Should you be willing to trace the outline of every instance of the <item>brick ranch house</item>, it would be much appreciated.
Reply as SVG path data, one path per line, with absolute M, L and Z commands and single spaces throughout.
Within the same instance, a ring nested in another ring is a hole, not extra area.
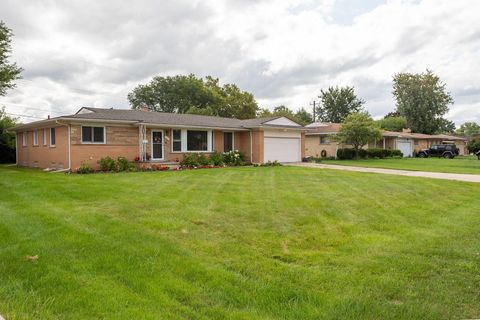
M 261 118 L 245 120 L 186 114 L 151 112 L 144 110 L 108 109 L 83 107 L 76 114 L 57 117 L 16 126 L 10 130 L 16 133 L 17 149 L 17 165 L 42 168 L 61 169 L 76 169 L 84 162 L 96 167 L 98 159 L 108 156 L 114 158 L 122 156 L 133 162 L 138 156 L 139 161 L 171 164 L 180 162 L 186 153 L 202 153 L 223 152 L 237 149 L 246 156 L 246 160 L 252 163 L 263 163 L 268 161 L 295 162 L 304 157 L 305 128 L 298 124 L 284 117 Z
M 466 139 L 462 137 L 447 135 L 432 135 L 413 133 L 408 129 L 404 129 L 403 132 L 384 131 L 382 140 L 374 141 L 368 144 L 368 148 L 398 149 L 403 153 L 404 157 L 412 157 L 414 153 L 422 149 L 428 148 L 432 145 L 446 143 L 455 143 L 459 150 L 460 155 L 468 154 L 466 147 Z M 331 140 L 328 136 L 338 133 L 341 127 L 340 123 L 324 123 L 318 122 L 305 126 L 310 130 L 306 133 L 305 142 L 305 154 L 308 156 L 320 157 L 322 153 L 329 157 L 335 157 L 338 149 L 350 146 L 340 144 Z

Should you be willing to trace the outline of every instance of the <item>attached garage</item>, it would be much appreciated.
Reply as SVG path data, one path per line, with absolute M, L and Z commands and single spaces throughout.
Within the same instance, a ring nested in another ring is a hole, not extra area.
M 403 157 L 412 157 L 413 153 L 412 152 L 413 148 L 412 147 L 412 141 L 409 139 L 397 139 L 397 149 L 401 151 L 403 153 Z
M 285 162 L 297 162 L 301 161 L 301 133 L 297 131 L 286 132 L 279 130 L 277 131 L 271 130 L 264 132 L 264 162 L 272 161 Z

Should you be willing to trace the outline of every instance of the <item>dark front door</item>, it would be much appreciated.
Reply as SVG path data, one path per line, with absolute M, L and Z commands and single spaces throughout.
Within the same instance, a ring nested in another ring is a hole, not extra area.
M 153 131 L 152 134 L 152 160 L 163 160 L 163 131 Z
M 224 152 L 232 151 L 233 149 L 233 132 L 224 132 Z

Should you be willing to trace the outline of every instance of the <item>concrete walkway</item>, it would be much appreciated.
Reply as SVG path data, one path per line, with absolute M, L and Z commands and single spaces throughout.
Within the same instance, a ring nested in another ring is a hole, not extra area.
M 313 168 L 324 169 L 328 169 L 359 172 L 373 173 L 386 174 L 406 176 L 415 177 L 421 177 L 437 179 L 453 180 L 469 182 L 473 182 L 480 183 L 480 175 L 472 174 L 441 173 L 437 172 L 414 171 L 391 169 L 373 168 L 350 166 L 336 165 L 312 163 L 305 163 L 290 163 L 289 165 L 293 166 Z

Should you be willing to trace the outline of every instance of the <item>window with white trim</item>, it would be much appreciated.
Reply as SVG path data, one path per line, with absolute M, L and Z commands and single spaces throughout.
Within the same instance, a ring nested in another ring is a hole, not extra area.
M 23 132 L 22 135 L 22 146 L 25 146 L 23 147 L 27 146 L 28 138 L 28 132 Z
M 212 152 L 213 139 L 212 130 L 203 130 L 177 129 L 173 129 L 172 132 L 172 152 Z
M 38 131 L 36 128 L 33 132 L 33 144 L 34 146 L 38 146 Z
M 56 134 L 56 132 L 55 128 L 50 128 L 50 146 L 55 146 L 56 140 L 55 132 Z
M 182 143 L 181 134 L 182 136 L 181 130 L 177 129 L 173 129 L 172 132 L 172 152 L 181 152 L 182 148 Z
M 102 126 L 103 127 L 86 126 L 82 126 L 82 143 L 105 143 L 105 128 Z
M 187 130 L 187 151 L 208 151 L 208 131 L 198 130 Z
M 45 127 L 43 130 L 43 145 L 46 146 L 47 144 L 47 130 Z

